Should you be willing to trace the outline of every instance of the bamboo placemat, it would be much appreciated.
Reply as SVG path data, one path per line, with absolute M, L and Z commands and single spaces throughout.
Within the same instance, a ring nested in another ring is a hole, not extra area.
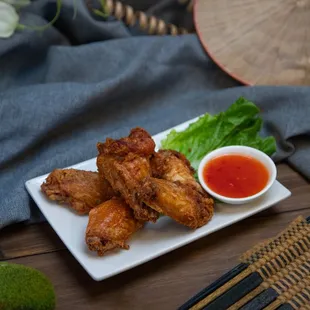
M 237 309 L 248 310 L 253 309 L 258 310 L 262 309 L 271 310 L 275 309 L 282 310 L 305 309 L 310 309 L 310 217 L 306 219 L 299 217 L 286 228 L 286 229 L 273 239 L 267 240 L 257 245 L 245 253 L 240 258 L 241 264 L 226 274 L 211 285 L 193 297 L 189 301 L 179 308 L 179 310 L 198 310 L 202 309 L 209 310 L 239 310 Z

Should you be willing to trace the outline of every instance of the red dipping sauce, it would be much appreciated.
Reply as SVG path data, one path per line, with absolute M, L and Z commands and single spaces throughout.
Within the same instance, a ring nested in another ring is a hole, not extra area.
M 203 170 L 203 179 L 211 190 L 223 196 L 231 198 L 245 198 L 256 194 L 265 188 L 269 179 L 269 173 L 266 167 L 259 161 L 255 158 L 243 155 L 231 154 L 227 154 L 212 159 L 206 164 Z

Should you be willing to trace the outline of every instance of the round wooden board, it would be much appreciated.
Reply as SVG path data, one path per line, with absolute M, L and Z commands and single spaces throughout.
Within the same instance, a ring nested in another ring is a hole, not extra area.
M 202 44 L 210 56 L 220 67 L 234 78 L 247 85 L 310 85 L 310 0 L 196 0 L 194 7 L 194 16 L 197 32 Z

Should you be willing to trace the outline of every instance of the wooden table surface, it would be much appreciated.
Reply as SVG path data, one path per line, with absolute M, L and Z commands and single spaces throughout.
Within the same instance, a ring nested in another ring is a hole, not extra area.
M 40 270 L 50 278 L 55 287 L 57 298 L 57 309 L 93 310 L 112 309 L 148 309 L 175 309 L 204 287 L 210 284 L 220 276 L 238 263 L 238 257 L 245 251 L 257 243 L 267 238 L 273 237 L 282 230 L 293 220 L 300 215 L 305 217 L 310 216 L 310 184 L 285 164 L 280 164 L 278 168 L 278 180 L 292 191 L 292 196 L 288 199 L 269 209 L 256 215 L 149 262 L 99 283 L 91 279 L 65 247 L 48 223 L 44 223 L 25 226 L 18 224 L 1 230 L 0 243 L 0 260 L 32 266 Z

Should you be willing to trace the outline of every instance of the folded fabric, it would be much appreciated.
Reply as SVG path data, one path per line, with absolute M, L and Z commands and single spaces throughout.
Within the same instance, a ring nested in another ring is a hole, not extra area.
M 95 18 L 90 14 L 83 2 L 79 2 L 77 17 L 73 19 L 73 1 L 64 1 L 63 13 L 55 25 L 42 34 L 28 31 L 18 32 L 9 39 L 0 41 L 0 228 L 13 223 L 33 219 L 37 211 L 24 186 L 26 180 L 49 172 L 53 169 L 65 167 L 96 156 L 96 143 L 108 137 L 127 135 L 131 127 L 140 126 L 154 134 L 206 112 L 215 113 L 226 108 L 240 96 L 244 96 L 261 107 L 265 123 L 263 134 L 274 134 L 278 142 L 278 151 L 275 157 L 276 161 L 286 160 L 303 175 L 310 179 L 310 123 L 308 119 L 310 112 L 310 87 L 242 87 L 218 68 L 208 57 L 202 48 L 195 34 L 176 36 L 147 36 L 136 30 L 129 29 L 123 24 L 110 18 L 106 21 Z M 31 24 L 42 22 L 53 17 L 55 10 L 55 1 L 41 0 L 32 4 L 23 15 L 21 22 Z M 175 1 L 148 1 L 149 11 L 181 25 L 183 15 L 189 14 Z

